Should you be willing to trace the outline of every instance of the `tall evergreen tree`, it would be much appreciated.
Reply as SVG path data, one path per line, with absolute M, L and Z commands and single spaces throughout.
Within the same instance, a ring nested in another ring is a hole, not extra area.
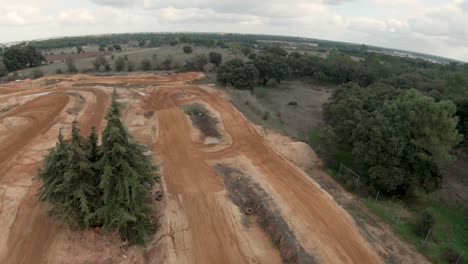
M 65 207 L 65 216 L 70 218 L 70 224 L 81 228 L 88 227 L 95 224 L 94 219 L 94 213 L 96 204 L 99 198 L 97 187 L 97 175 L 95 175 L 92 164 L 88 158 L 88 154 L 86 151 L 86 142 L 82 137 L 75 121 L 72 126 L 72 133 L 68 151 L 68 164 L 67 169 L 64 175 L 66 186 L 70 189 L 69 198 Z
M 61 129 L 58 136 L 58 140 L 54 148 L 50 149 L 48 155 L 45 157 L 42 168 L 39 168 L 38 177 L 43 183 L 38 194 L 41 201 L 45 201 L 53 205 L 49 213 L 54 214 L 54 205 L 58 205 L 63 203 L 67 194 L 64 188 L 64 176 L 67 166 L 67 152 L 68 144 L 64 141 Z
M 105 229 L 117 229 L 123 237 L 127 239 L 131 243 L 144 244 L 153 230 L 153 225 L 151 217 L 151 189 L 157 178 L 154 173 L 155 168 L 152 164 L 150 158 L 144 155 L 142 147 L 131 140 L 128 133 L 120 119 L 120 115 L 119 106 L 116 100 L 116 92 L 114 91 L 111 104 L 106 117 L 108 123 L 102 134 L 101 157 L 97 164 L 101 172 L 101 179 L 100 186 L 102 193 L 102 198 L 100 207 L 97 211 L 97 215 L 102 222 Z
M 96 130 L 97 129 L 93 126 L 91 130 L 91 133 L 88 138 L 86 148 L 87 146 L 87 155 L 90 162 L 94 163 L 99 159 L 99 155 L 98 136 Z

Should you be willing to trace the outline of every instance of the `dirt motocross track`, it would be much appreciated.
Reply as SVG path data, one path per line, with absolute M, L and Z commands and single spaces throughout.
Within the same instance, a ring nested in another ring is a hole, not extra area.
M 127 76 L 99 77 L 82 75 L 54 76 L 0 86 L 0 254 L 0 263 L 282 263 L 281 255 L 266 232 L 253 221 L 246 225 L 244 213 L 229 198 L 223 179 L 212 167 L 216 164 L 237 164 L 255 182 L 267 192 L 299 244 L 318 263 L 382 263 L 381 259 L 361 233 L 348 213 L 298 167 L 282 157 L 246 118 L 234 108 L 222 92 L 211 88 L 192 85 L 187 82 L 202 77 L 198 72 L 166 75 L 144 74 Z M 110 99 L 112 84 L 116 84 L 118 91 L 124 110 L 124 121 L 136 139 L 150 146 L 163 178 L 160 187 L 164 194 L 163 202 L 153 202 L 160 228 L 145 248 L 128 247 L 113 234 L 104 234 L 101 230 L 73 231 L 54 222 L 47 214 L 47 205 L 40 203 L 35 195 L 40 184 L 33 179 L 47 149 L 54 145 L 59 128 L 68 134 L 72 122 L 76 119 L 86 135 L 94 125 L 100 131 L 105 124 L 104 115 Z M 204 144 L 193 140 L 194 127 L 180 106 L 199 100 L 208 105 L 219 119 L 218 126 L 226 140 L 221 144 Z M 52 78 L 62 79 L 55 84 L 48 84 Z

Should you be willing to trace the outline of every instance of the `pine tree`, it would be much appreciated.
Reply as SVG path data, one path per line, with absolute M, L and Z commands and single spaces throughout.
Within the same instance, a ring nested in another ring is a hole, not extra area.
M 87 150 L 87 156 L 89 161 L 93 163 L 95 163 L 98 159 L 99 161 L 99 155 L 98 136 L 96 130 L 97 129 L 93 126 L 91 130 L 91 133 L 88 138 L 86 146 Z
M 97 214 L 102 222 L 105 229 L 117 229 L 123 237 L 133 244 L 144 244 L 154 229 L 151 217 L 152 210 L 151 205 L 151 189 L 157 178 L 154 173 L 155 168 L 148 157 L 144 155 L 142 147 L 131 140 L 127 131 L 120 119 L 120 113 L 117 101 L 117 93 L 114 91 L 111 104 L 106 117 L 107 125 L 102 134 L 101 157 L 97 164 L 101 174 L 100 186 L 102 193 L 102 199 Z
M 72 133 L 68 150 L 66 170 L 64 174 L 64 184 L 69 192 L 68 196 L 65 202 L 62 206 L 63 210 L 62 218 L 73 227 L 82 228 L 88 227 L 95 224 L 94 214 L 99 197 L 97 186 L 97 177 L 93 169 L 92 163 L 89 161 L 84 139 L 82 137 L 75 121 L 72 126 Z
M 72 127 L 72 135 L 70 141 L 65 141 L 60 131 L 55 148 L 51 149 L 45 158 L 43 168 L 40 169 L 38 177 L 43 181 L 43 185 L 39 191 L 40 200 L 48 202 L 51 206 L 50 213 L 59 221 L 67 224 L 73 228 L 83 228 L 95 225 L 94 212 L 96 210 L 95 206 L 99 199 L 99 194 L 97 191 L 97 186 L 98 182 L 95 174 L 92 169 L 92 164 L 88 159 L 84 146 L 84 141 L 80 134 L 75 121 Z
M 58 140 L 54 148 L 50 149 L 48 155 L 45 157 L 42 168 L 39 169 L 38 178 L 44 183 L 39 190 L 38 194 L 41 201 L 45 201 L 53 205 L 58 205 L 63 203 L 67 194 L 65 189 L 63 188 L 64 176 L 67 166 L 67 154 L 68 144 L 64 141 L 61 129 L 58 136 Z M 53 214 L 54 210 L 54 206 L 52 206 L 50 213 Z

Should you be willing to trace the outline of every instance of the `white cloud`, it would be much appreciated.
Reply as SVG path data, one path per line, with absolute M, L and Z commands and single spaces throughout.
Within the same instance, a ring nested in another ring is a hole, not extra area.
M 90 34 L 116 32 L 199 31 L 206 32 L 213 31 L 291 35 L 364 43 L 433 53 L 468 60 L 467 50 L 468 44 L 468 0 L 448 0 L 443 4 L 419 0 L 287 0 L 192 0 L 96 0 L 74 1 L 50 0 L 15 0 L 14 4 L 7 0 L 0 0 L 0 29 L 2 33 L 0 42 L 5 41 L 68 35 Z
M 89 10 L 81 8 L 77 8 L 79 9 L 73 9 L 67 10 L 60 12 L 58 16 L 57 15 L 57 20 L 62 23 L 69 24 L 95 24 L 97 20 L 96 17 Z

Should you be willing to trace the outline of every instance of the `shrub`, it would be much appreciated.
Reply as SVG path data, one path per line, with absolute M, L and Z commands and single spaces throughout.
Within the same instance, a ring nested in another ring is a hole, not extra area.
M 44 72 L 43 71 L 39 69 L 37 69 L 33 70 L 30 74 L 30 78 L 32 79 L 36 79 L 44 76 Z
M 171 69 L 172 63 L 172 56 L 168 55 L 167 57 L 162 63 L 163 68 L 167 70 Z
M 183 47 L 183 51 L 185 54 L 189 54 L 193 52 L 193 48 L 189 46 L 185 46 Z
M 202 71 L 204 70 L 204 66 L 208 64 L 208 59 L 206 55 L 204 54 L 198 54 L 196 55 L 190 59 L 187 60 L 185 65 L 185 69 L 187 70 L 194 71 Z
M 450 264 L 456 263 L 456 262 L 461 254 L 452 248 L 448 248 L 444 250 L 444 259 Z M 463 260 L 461 259 L 460 258 L 459 263 L 463 263 Z
M 119 72 L 124 70 L 126 63 L 125 59 L 122 57 L 118 57 L 115 62 L 115 70 Z
M 56 74 L 63 74 L 63 72 L 60 68 L 56 70 Z
M 434 222 L 434 218 L 431 212 L 427 209 L 424 209 L 418 216 L 416 223 L 416 232 L 420 237 L 424 238 L 432 227 L 433 227 Z
M 141 70 L 146 71 L 148 71 L 152 70 L 152 65 L 150 60 L 146 58 L 141 61 Z

